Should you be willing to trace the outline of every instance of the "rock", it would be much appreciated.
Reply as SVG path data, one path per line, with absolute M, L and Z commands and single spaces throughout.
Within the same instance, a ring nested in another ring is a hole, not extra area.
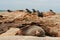
M 14 12 L 8 13 L 10 12 L 2 13 L 0 15 L 4 16 L 3 17 L 1 21 L 0 19 L 0 34 L 4 33 L 5 32 L 11 28 L 12 27 L 16 28 L 20 28 L 23 24 L 31 24 L 32 22 L 36 23 L 39 22 L 39 17 L 36 15 L 29 14 L 25 12 L 23 12 L 17 11 L 19 12 Z
M 42 25 L 41 27 L 46 31 L 46 35 L 47 34 L 50 36 L 56 37 L 60 37 L 60 15 L 53 15 L 55 16 L 51 16 L 42 18 L 42 20 L 40 20 Z
M 0 37 L 0 40 L 60 40 L 60 38 L 58 37 L 40 37 L 28 36 L 7 36 L 3 37 Z
M 8 31 L 0 35 L 0 37 L 5 36 L 15 36 L 19 31 L 20 33 L 18 34 L 21 34 L 21 30 L 18 28 L 10 28 Z

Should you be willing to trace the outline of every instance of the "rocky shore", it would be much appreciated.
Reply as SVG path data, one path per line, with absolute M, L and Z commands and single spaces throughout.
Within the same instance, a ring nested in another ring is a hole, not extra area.
M 16 10 L 16 11 L 7 10 L 7 12 L 0 12 L 0 37 L 7 37 L 8 36 L 14 37 L 13 39 L 14 40 L 15 36 L 17 37 L 18 36 L 19 36 L 18 39 L 20 40 L 19 38 L 21 38 L 23 35 L 25 38 L 26 36 L 29 37 L 27 40 L 30 40 L 29 38 L 30 38 L 29 36 L 31 36 L 32 39 L 31 40 L 34 40 L 35 38 L 39 38 L 37 40 L 40 40 L 40 37 L 45 37 L 46 38 L 47 37 L 47 40 L 49 39 L 50 40 L 50 38 L 48 38 L 48 37 L 51 37 L 52 39 L 53 40 L 53 38 L 52 37 L 60 37 L 60 14 L 59 15 L 52 10 L 51 10 L 47 12 L 41 12 L 39 10 L 32 9 L 33 11 L 30 11 L 29 9 L 26 9 L 26 10 Z M 35 38 L 32 37 L 33 35 Z M 2 40 L 5 40 L 1 38 Z M 22 40 L 25 40 L 22 38 Z M 44 38 L 43 39 L 41 38 L 42 40 L 44 39 L 45 40 Z M 9 39 L 10 37 L 8 37 Z M 7 39 L 7 38 L 6 38 Z M 12 39 L 11 40 L 12 40 Z

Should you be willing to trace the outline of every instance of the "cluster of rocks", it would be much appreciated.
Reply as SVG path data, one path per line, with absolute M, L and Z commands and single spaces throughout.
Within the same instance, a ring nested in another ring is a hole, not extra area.
M 34 11 L 32 12 L 28 9 L 25 10 L 20 10 L 14 11 L 6 10 L 9 11 L 5 13 L 1 13 L 0 16 L 0 34 L 2 34 L 9 30 L 11 28 L 19 28 L 21 30 L 19 32 L 14 35 L 18 35 L 29 36 L 33 36 L 44 37 L 48 36 L 51 37 L 60 37 L 60 20 L 59 22 L 60 18 L 59 19 L 60 15 L 57 14 L 51 10 L 48 12 L 39 12 L 38 10 L 36 11 L 35 9 L 31 9 Z M 13 31 L 13 30 L 12 29 L 12 31 Z M 20 34 L 20 32 L 21 32 L 21 33 Z

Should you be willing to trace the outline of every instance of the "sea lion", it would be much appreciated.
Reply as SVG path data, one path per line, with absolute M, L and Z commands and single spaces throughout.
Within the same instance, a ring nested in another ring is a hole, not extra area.
M 38 17 L 43 17 L 43 12 L 39 12 L 39 10 L 37 10 L 38 14 Z
M 10 12 L 12 12 L 14 11 L 8 10 L 6 11 Z
M 34 9 L 32 9 L 34 14 L 35 11 L 36 13 L 36 10 Z
M 53 14 L 57 14 L 52 10 L 50 8 L 50 12 L 52 12 Z
M 44 37 L 45 36 L 45 32 L 41 27 L 34 25 L 31 26 L 25 29 L 25 31 L 23 31 L 25 35 L 29 36 L 33 36 Z
M 28 9 L 25 10 L 29 13 L 33 13 Z

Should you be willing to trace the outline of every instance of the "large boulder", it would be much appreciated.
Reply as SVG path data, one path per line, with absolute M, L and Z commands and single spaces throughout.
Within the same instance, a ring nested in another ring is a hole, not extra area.
M 44 17 L 40 20 L 41 22 L 42 27 L 41 25 L 41 27 L 47 32 L 45 33 L 51 36 L 58 37 L 60 37 L 60 15 L 53 15 L 55 16 Z

